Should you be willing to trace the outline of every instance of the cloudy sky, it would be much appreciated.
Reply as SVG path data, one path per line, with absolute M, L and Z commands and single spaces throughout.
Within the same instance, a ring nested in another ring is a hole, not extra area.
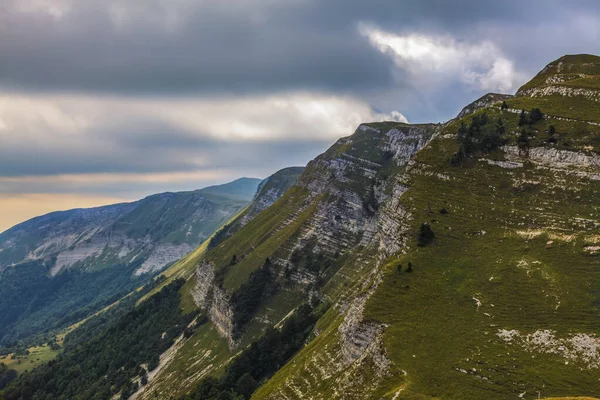
M 359 122 L 389 119 L 436 123 L 452 118 L 465 104 L 490 91 L 511 93 L 549 62 L 567 53 L 600 53 L 600 5 L 598 1 L 518 0 L 223 0 L 0 0 L 0 231 L 24 219 L 56 209 L 89 206 L 134 199 L 160 191 L 188 190 L 245 176 L 264 177 L 282 167 L 305 164 L 340 137 L 351 134 Z

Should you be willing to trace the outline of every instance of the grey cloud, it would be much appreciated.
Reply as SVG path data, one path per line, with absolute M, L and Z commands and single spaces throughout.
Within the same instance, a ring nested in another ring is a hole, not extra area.
M 441 82 L 433 93 L 425 92 L 390 58 L 373 47 L 356 29 L 360 22 L 371 23 L 389 32 L 446 35 L 472 42 L 491 40 L 519 70 L 530 76 L 563 53 L 600 52 L 599 29 L 592 23 L 600 21 L 600 7 L 597 1 L 521 0 L 490 1 L 472 0 L 367 0 L 361 1 L 339 0 L 239 0 L 233 7 L 230 2 L 135 0 L 55 0 L 56 4 L 70 4 L 70 11 L 58 18 L 40 10 L 16 11 L 30 0 L 4 0 L 0 6 L 0 89 L 28 94 L 84 92 L 86 96 L 111 95 L 140 99 L 225 96 L 282 93 L 289 91 L 315 91 L 359 98 L 381 113 L 399 109 L 413 122 L 441 121 L 454 116 L 463 106 L 484 93 L 455 81 Z M 0 149 L 0 176 L 113 173 L 158 173 L 221 170 L 231 178 L 243 175 L 264 176 L 280 167 L 304 164 L 333 142 L 330 136 L 290 139 L 284 130 L 270 140 L 227 140 L 140 115 L 106 115 L 106 120 L 93 126 L 70 148 L 52 147 L 43 142 Z M 215 181 L 204 182 L 138 182 L 40 183 L 14 182 L 0 184 L 0 190 L 11 193 L 28 192 L 150 193 L 154 191 L 193 189 Z M 112 145 L 105 147 L 93 145 L 100 139 Z
M 299 7 L 266 9 L 256 18 L 265 18 L 258 22 L 249 17 L 246 9 L 236 12 L 234 7 L 208 7 L 204 4 L 189 2 L 189 9 L 179 10 L 181 19 L 171 31 L 152 20 L 157 15 L 136 15 L 120 30 L 111 19 L 109 5 L 119 3 L 126 7 L 129 2 L 86 1 L 73 3 L 73 9 L 59 19 L 38 13 L 6 12 L 0 37 L 0 82 L 9 87 L 33 90 L 78 90 L 141 93 L 160 93 L 287 90 L 297 88 L 319 88 L 342 89 L 391 83 L 387 60 L 374 50 L 349 26 L 342 31 L 313 25 L 294 12 Z
M 72 153 L 55 152 L 44 154 L 24 153 L 0 160 L 0 169 L 10 166 L 15 174 L 14 179 L 7 181 L 0 179 L 0 192 L 4 194 L 45 193 L 74 193 L 100 195 L 110 195 L 134 198 L 157 192 L 166 191 L 195 190 L 207 185 L 234 179 L 242 176 L 265 177 L 279 169 L 293 165 L 305 165 L 313 156 L 326 150 L 333 142 L 322 140 L 307 140 L 257 141 L 228 143 L 216 141 L 200 140 L 193 144 L 185 139 L 179 142 L 175 132 L 164 132 L 174 140 L 170 145 L 175 151 L 165 153 L 162 145 L 158 144 L 148 146 L 138 153 L 131 149 L 127 154 L 114 154 L 110 156 L 89 151 L 81 157 L 73 157 Z M 147 181 L 142 178 L 143 174 L 170 173 L 191 173 L 191 177 L 185 180 Z M 209 161 L 209 165 L 203 166 L 187 164 L 179 161 L 193 155 L 204 155 Z M 53 178 L 53 173 L 64 174 L 91 174 L 88 180 L 74 180 Z M 114 179 L 97 179 L 96 174 L 114 173 Z M 141 174 L 139 179 L 121 179 L 129 173 Z M 206 173 L 206 177 L 195 178 L 194 173 Z M 26 174 L 28 178 L 22 179 L 22 174 Z M 140 145 L 131 141 L 132 146 Z
M 345 0 L 273 2 L 269 1 L 219 2 L 100 1 L 70 2 L 71 9 L 60 18 L 37 12 L 15 12 L 18 1 L 12 0 L 0 19 L 0 84 L 10 87 L 32 90 L 71 90 L 143 93 L 192 93 L 265 91 L 314 88 L 354 92 L 393 85 L 390 61 L 370 46 L 356 31 L 356 23 L 369 20 L 387 29 L 398 31 L 435 31 L 469 37 L 476 36 L 488 26 L 505 26 L 509 35 L 513 26 L 536 25 L 546 21 L 568 22 L 566 18 L 581 12 L 598 13 L 598 2 L 590 1 L 498 1 L 458 0 L 399 1 L 389 0 L 349 1 Z M 115 6 L 125 10 L 125 22 L 115 24 Z

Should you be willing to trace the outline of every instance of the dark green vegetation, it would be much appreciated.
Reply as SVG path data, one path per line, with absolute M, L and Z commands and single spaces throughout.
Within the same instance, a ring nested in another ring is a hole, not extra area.
M 78 324 L 78 326 L 64 337 L 63 342 L 64 352 L 70 352 L 80 345 L 84 344 L 113 325 L 133 311 L 139 299 L 160 285 L 163 280 L 159 278 L 148 283 L 141 288 L 133 291 L 128 295 L 95 315 Z
M 0 315 L 0 344 L 10 349 L 19 346 L 19 341 L 23 338 L 30 338 L 28 342 L 35 344 L 45 343 L 62 328 L 75 323 L 118 299 L 149 280 L 147 276 L 135 277 L 131 275 L 140 264 L 121 265 L 97 271 L 87 272 L 76 270 L 68 270 L 54 277 L 48 276 L 48 268 L 38 261 L 31 261 L 18 266 L 0 269 L 0 304 L 2 311 Z
M 183 400 L 228 400 L 249 399 L 261 382 L 270 377 L 290 359 L 305 343 L 318 319 L 310 305 L 302 305 L 288 318 L 280 329 L 270 328 L 262 336 L 239 355 L 235 359 L 227 368 L 225 373 L 220 379 L 212 378 L 204 379 L 191 394 L 184 396 Z
M 498 149 L 508 141 L 505 136 L 506 130 L 502 118 L 492 121 L 488 116 L 485 112 L 478 115 L 473 116 L 470 124 L 468 125 L 461 121 L 458 131 L 458 137 L 459 151 L 452 156 L 451 165 L 461 165 L 470 157 L 477 154 L 482 154 L 489 153 Z
M 435 238 L 435 234 L 429 224 L 430 223 L 424 223 L 420 225 L 418 237 L 417 240 L 417 245 L 421 247 L 425 246 L 429 244 L 434 243 L 433 242 Z
M 304 170 L 304 167 L 289 167 L 278 171 L 260 183 L 257 190 L 254 200 L 247 209 L 234 219 L 217 231 L 217 232 L 211 239 L 208 246 L 209 250 L 217 246 L 240 229 L 244 224 L 274 203 L 278 199 L 290 188 L 294 185 Z
M 69 349 L 49 363 L 23 375 L 3 392 L 7 400 L 30 399 L 106 399 L 117 393 L 131 393 L 137 388 L 137 384 L 131 380 L 145 376 L 146 368 L 151 370 L 157 366 L 159 355 L 173 344 L 175 338 L 181 334 L 194 317 L 194 314 L 183 315 L 179 309 L 179 290 L 184 282 L 176 281 L 151 297 L 139 307 L 120 318 L 116 324 L 84 343 Z
M 273 285 L 274 279 L 271 262 L 267 257 L 262 267 L 256 271 L 252 272 L 247 282 L 243 284 L 232 294 L 231 301 L 233 312 L 233 334 L 236 339 L 240 336 L 246 326 L 251 320 L 263 300 L 272 295 L 276 289 Z
M 17 377 L 17 372 L 13 369 L 8 368 L 4 363 L 0 363 L 0 390 L 1 390 Z

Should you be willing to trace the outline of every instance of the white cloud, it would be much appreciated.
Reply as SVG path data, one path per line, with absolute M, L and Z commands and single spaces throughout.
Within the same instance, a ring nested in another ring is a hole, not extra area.
M 69 11 L 71 4 L 71 0 L 20 0 L 16 1 L 13 1 L 14 5 L 14 10 L 21 13 L 40 13 L 49 15 L 57 19 L 61 18 Z
M 515 69 L 512 61 L 506 58 L 498 47 L 488 40 L 474 43 L 459 41 L 450 36 L 431 36 L 419 34 L 413 34 L 401 35 L 384 31 L 373 26 L 362 23 L 358 25 L 360 33 L 367 38 L 372 45 L 383 53 L 392 57 L 397 67 L 411 74 L 416 79 L 418 84 L 424 86 L 438 84 L 440 80 L 453 79 L 478 89 L 484 90 L 510 92 L 514 90 L 521 79 L 520 75 Z
M 189 132 L 193 135 L 224 141 L 297 139 L 302 140 L 326 140 L 348 135 L 361 123 L 367 121 L 395 120 L 406 121 L 405 117 L 397 111 L 390 113 L 377 113 L 364 101 L 348 97 L 308 92 L 294 92 L 269 95 L 245 96 L 231 96 L 204 98 L 148 99 L 124 97 L 96 97 L 81 95 L 50 95 L 0 94 L 0 118 L 4 143 L 22 144 L 45 140 L 61 146 L 73 146 L 79 139 L 92 140 L 100 139 L 106 146 L 112 139 L 108 133 L 102 134 L 102 128 L 109 125 L 114 132 L 115 124 L 122 124 L 124 134 L 133 125 L 141 123 L 160 124 Z M 137 132 L 142 137 L 144 132 Z
M 292 92 L 268 95 L 173 98 L 141 98 L 122 96 L 93 96 L 81 94 L 0 93 L 0 193 L 14 197 L 20 194 L 43 193 L 83 193 L 98 197 L 108 196 L 134 199 L 150 193 L 168 190 L 188 190 L 245 176 L 265 176 L 284 166 L 304 164 L 324 150 L 339 137 L 350 135 L 359 124 L 368 121 L 394 120 L 407 121 L 399 111 L 377 113 L 364 101 L 349 97 L 313 92 Z M 32 213 L 38 214 L 47 209 L 41 208 Z M 0 231 L 4 224 L 0 215 Z

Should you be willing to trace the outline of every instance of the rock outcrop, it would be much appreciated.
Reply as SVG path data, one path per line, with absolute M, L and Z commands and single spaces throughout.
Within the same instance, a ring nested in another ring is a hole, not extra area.
M 471 114 L 500 102 L 507 100 L 515 96 L 512 95 L 492 93 L 488 93 L 467 106 L 463 108 L 456 118 L 459 119 Z
M 195 284 L 191 293 L 196 305 L 205 311 L 220 334 L 228 340 L 231 349 L 237 344 L 233 339 L 233 312 L 228 301 L 228 297 L 224 290 L 215 284 L 215 272 L 214 267 L 210 262 L 203 261 L 197 266 L 196 273 Z

